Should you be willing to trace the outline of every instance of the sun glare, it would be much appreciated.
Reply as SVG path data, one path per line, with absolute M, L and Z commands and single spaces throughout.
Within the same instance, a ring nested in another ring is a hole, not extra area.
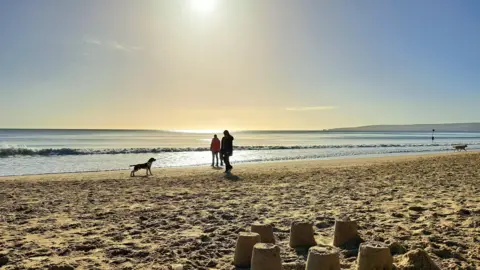
M 210 13 L 214 11 L 217 3 L 217 0 L 190 0 L 192 9 L 198 12 L 203 13 Z

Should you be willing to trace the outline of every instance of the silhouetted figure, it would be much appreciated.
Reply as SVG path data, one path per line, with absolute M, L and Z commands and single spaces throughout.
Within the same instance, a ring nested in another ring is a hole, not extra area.
M 210 166 L 214 167 L 215 161 L 216 159 L 216 165 L 218 168 L 219 164 L 219 155 L 221 148 L 221 143 L 216 134 L 215 134 L 213 138 L 212 139 L 210 149 L 212 153 L 212 165 Z
M 221 154 L 226 167 L 225 169 L 225 173 L 227 173 L 231 171 L 233 167 L 231 165 L 229 159 L 233 154 L 233 143 L 234 137 L 230 135 L 230 133 L 226 129 L 223 134 L 225 135 L 222 139 L 221 144 Z

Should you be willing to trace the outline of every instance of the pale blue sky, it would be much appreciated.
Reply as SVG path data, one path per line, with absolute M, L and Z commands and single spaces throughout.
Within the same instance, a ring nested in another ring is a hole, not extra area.
M 228 0 L 173 0 L 169 1 L 89 0 L 76 1 L 50 0 L 2 0 L 0 7 L 0 127 L 31 128 L 142 128 L 177 129 L 318 129 L 357 125 L 463 122 L 480 122 L 480 111 L 476 103 L 480 98 L 480 1 L 406 0 L 400 1 Z M 215 2 L 212 9 L 195 8 L 193 1 Z

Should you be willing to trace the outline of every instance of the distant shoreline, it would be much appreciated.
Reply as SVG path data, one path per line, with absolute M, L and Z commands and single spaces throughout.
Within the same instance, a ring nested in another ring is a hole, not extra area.
M 374 125 L 354 127 L 341 128 L 329 129 L 329 131 L 348 132 L 354 131 L 363 132 L 434 132 L 480 132 L 480 123 L 471 122 L 473 123 L 456 123 L 434 124 L 419 124 L 397 125 Z

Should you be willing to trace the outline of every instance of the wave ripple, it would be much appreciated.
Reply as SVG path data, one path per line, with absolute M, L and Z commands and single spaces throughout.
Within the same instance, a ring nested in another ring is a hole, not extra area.
M 196 152 L 209 151 L 208 147 L 165 148 L 145 148 L 103 149 L 91 149 L 57 148 L 40 149 L 8 147 L 10 148 L 0 148 L 0 157 L 23 156 L 73 156 L 78 155 L 129 154 L 152 153 L 190 152 Z M 356 145 L 352 144 L 350 145 L 305 145 L 283 146 L 238 146 L 234 148 L 237 150 L 243 150 L 247 151 L 260 150 L 285 150 L 308 149 L 343 149 L 362 148 L 405 148 L 414 152 L 421 151 L 420 147 L 429 149 L 434 148 L 450 149 L 452 144 L 358 144 Z M 478 142 L 473 142 L 468 145 L 478 145 Z

